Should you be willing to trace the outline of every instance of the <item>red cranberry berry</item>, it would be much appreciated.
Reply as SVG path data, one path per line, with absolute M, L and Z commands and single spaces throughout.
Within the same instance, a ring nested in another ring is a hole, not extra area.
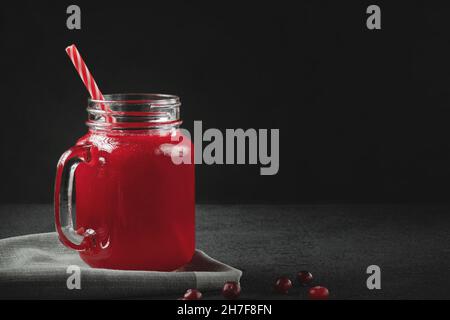
M 202 294 L 199 290 L 195 289 L 188 289 L 182 298 L 182 300 L 197 300 L 202 298 Z
M 329 295 L 329 292 L 327 288 L 325 287 L 320 286 L 316 286 L 309 289 L 309 299 L 314 300 L 324 300 L 328 299 Z
M 280 293 L 283 294 L 287 294 L 288 292 L 292 287 L 292 282 L 289 278 L 285 277 L 282 277 L 278 278 L 275 284 L 275 290 Z
M 297 275 L 298 281 L 299 281 L 301 285 L 305 286 L 311 283 L 313 279 L 313 277 L 311 273 L 307 271 L 300 271 Z
M 240 284 L 236 282 L 230 281 L 227 282 L 226 281 L 222 290 L 222 295 L 227 299 L 235 299 L 239 297 L 241 291 Z

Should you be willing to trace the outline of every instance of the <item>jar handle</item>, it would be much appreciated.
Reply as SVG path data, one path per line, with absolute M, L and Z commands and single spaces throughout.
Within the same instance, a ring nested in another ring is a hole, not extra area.
M 55 182 L 54 202 L 55 224 L 60 240 L 65 246 L 78 251 L 83 251 L 93 249 L 96 245 L 96 234 L 94 230 L 88 229 L 81 234 L 77 233 L 73 228 L 72 209 L 72 197 L 74 185 L 73 184 L 75 172 L 78 165 L 83 162 L 87 164 L 91 159 L 90 145 L 79 145 L 71 148 L 62 155 L 58 163 Z

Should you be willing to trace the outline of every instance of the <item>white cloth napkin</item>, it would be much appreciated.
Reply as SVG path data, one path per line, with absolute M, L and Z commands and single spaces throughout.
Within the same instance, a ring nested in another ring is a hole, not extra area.
M 202 291 L 221 290 L 225 281 L 240 281 L 241 271 L 211 258 L 202 251 L 197 250 L 191 262 L 180 270 L 172 272 L 138 271 L 128 271 L 91 268 L 81 260 L 77 252 L 68 249 L 61 244 L 55 232 L 0 239 L 0 298 L 36 298 L 40 299 L 55 298 L 67 299 L 76 298 L 139 298 L 165 296 L 172 294 L 181 296 L 187 288 L 197 288 Z M 74 274 L 78 274 L 79 269 L 80 289 L 76 288 L 77 281 Z M 76 287 L 70 290 L 67 285 L 68 279 L 71 287 Z M 75 270 L 68 268 L 69 266 L 75 266 Z

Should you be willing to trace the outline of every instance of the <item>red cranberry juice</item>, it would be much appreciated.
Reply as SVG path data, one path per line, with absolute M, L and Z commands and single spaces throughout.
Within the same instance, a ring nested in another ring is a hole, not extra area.
M 167 271 L 176 269 L 191 261 L 195 248 L 195 204 L 193 146 L 189 140 L 191 164 L 174 164 L 171 158 L 171 153 L 178 143 L 178 137 L 172 142 L 171 135 L 187 139 L 177 130 L 163 132 L 154 130 L 144 131 L 130 131 L 113 133 L 91 131 L 76 143 L 92 145 L 90 162 L 80 163 L 75 173 L 77 229 L 85 230 L 91 227 L 97 234 L 97 243 L 94 249 L 80 252 L 81 258 L 92 267 L 135 270 L 163 270 Z

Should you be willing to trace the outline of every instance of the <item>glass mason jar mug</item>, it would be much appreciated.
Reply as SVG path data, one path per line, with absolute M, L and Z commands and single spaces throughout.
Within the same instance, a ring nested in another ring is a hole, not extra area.
M 129 270 L 175 270 L 190 261 L 195 249 L 195 189 L 193 151 L 192 142 L 178 130 L 181 123 L 179 116 L 180 99 L 176 96 L 157 94 L 119 94 L 105 96 L 104 100 L 88 100 L 88 133 L 78 140 L 76 144 L 62 155 L 57 166 L 54 203 L 56 228 L 62 243 L 72 249 L 77 250 L 84 261 L 93 267 Z M 175 164 L 172 158 L 173 152 L 189 152 L 190 163 Z M 74 216 L 72 203 L 76 194 L 76 218 Z M 181 142 L 190 148 L 176 146 Z

